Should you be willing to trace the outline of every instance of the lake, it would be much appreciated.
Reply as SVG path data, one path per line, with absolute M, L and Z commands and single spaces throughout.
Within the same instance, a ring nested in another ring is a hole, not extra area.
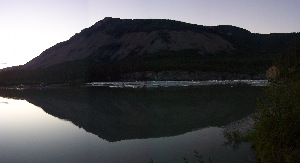
M 255 159 L 255 155 L 248 142 L 243 142 L 236 145 L 228 144 L 223 132 L 227 125 L 250 115 L 255 111 L 258 97 L 262 97 L 264 87 L 241 84 L 224 84 L 220 85 L 205 85 L 185 87 L 131 88 L 118 88 L 96 87 L 38 89 L 6 90 L 0 90 L 0 162 L 147 162 L 151 159 L 155 162 L 184 162 L 183 157 L 189 158 L 189 162 L 196 162 L 195 149 L 206 163 L 209 159 L 215 162 L 248 162 Z

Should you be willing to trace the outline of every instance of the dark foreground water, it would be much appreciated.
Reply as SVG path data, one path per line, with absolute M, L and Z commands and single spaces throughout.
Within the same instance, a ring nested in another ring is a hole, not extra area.
M 210 159 L 214 162 L 249 162 L 256 159 L 249 143 L 241 143 L 236 146 L 228 145 L 223 135 L 223 127 L 253 113 L 257 103 L 256 98 L 263 94 L 263 87 L 257 87 L 245 85 L 217 85 L 212 86 L 157 88 L 144 88 L 140 89 L 124 88 L 105 88 L 99 87 L 22 90 L 0 90 L 0 162 L 146 162 L 152 160 L 156 162 L 185 162 L 182 158 L 186 155 L 190 162 L 197 162 L 194 151 L 198 151 L 206 162 Z

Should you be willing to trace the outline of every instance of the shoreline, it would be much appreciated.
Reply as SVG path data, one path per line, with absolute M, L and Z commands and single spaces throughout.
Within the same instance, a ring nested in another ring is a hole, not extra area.
M 237 132 L 241 135 L 238 136 L 244 137 L 245 136 L 254 130 L 255 119 L 254 121 L 253 117 L 255 113 L 253 113 L 239 120 L 232 122 L 227 125 L 223 126 L 222 127 L 224 131 L 225 132 L 230 133 Z
M 197 81 L 189 80 L 187 81 L 130 81 L 101 82 L 96 82 L 75 84 L 68 84 L 64 83 L 56 84 L 48 84 L 44 83 L 38 84 L 31 84 L 27 85 L 25 84 L 21 84 L 13 86 L 2 86 L 1 85 L 0 90 L 15 89 L 13 90 L 34 89 L 53 89 L 58 88 L 79 87 L 97 87 L 118 88 L 146 88 L 179 87 L 185 87 L 202 86 L 223 85 L 240 85 L 261 86 L 266 86 L 269 84 L 268 80 L 207 80 Z
M 260 86 L 267 86 L 269 81 L 265 80 L 206 80 L 204 81 L 145 81 L 125 82 L 98 82 L 86 83 L 86 86 L 91 87 L 99 87 L 120 88 L 149 88 L 168 87 L 182 87 L 197 86 L 201 86 L 222 85 L 241 85 Z

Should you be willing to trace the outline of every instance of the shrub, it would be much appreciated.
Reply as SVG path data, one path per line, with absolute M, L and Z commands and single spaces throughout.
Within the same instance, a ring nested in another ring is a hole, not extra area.
M 266 99 L 259 101 L 257 112 L 254 118 L 256 122 L 254 128 L 254 130 L 250 137 L 252 145 L 255 149 L 258 159 L 262 162 L 295 162 L 299 154 L 299 128 L 300 130 L 299 121 L 299 85 L 295 84 L 291 85 L 280 86 L 272 84 L 266 90 Z

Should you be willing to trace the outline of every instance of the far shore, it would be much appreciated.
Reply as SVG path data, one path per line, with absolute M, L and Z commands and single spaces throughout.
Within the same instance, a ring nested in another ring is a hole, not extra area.
M 119 88 L 148 88 L 169 87 L 184 87 L 201 86 L 222 85 L 240 85 L 261 86 L 267 86 L 268 84 L 268 80 L 206 80 L 204 81 L 138 81 L 126 82 L 122 81 L 108 82 L 93 82 L 89 83 L 69 84 L 47 84 L 43 83 L 39 84 L 21 84 L 13 86 L 2 86 L 1 85 L 0 90 L 13 89 L 17 90 L 30 89 L 46 89 L 57 88 L 78 87 L 98 87 Z

